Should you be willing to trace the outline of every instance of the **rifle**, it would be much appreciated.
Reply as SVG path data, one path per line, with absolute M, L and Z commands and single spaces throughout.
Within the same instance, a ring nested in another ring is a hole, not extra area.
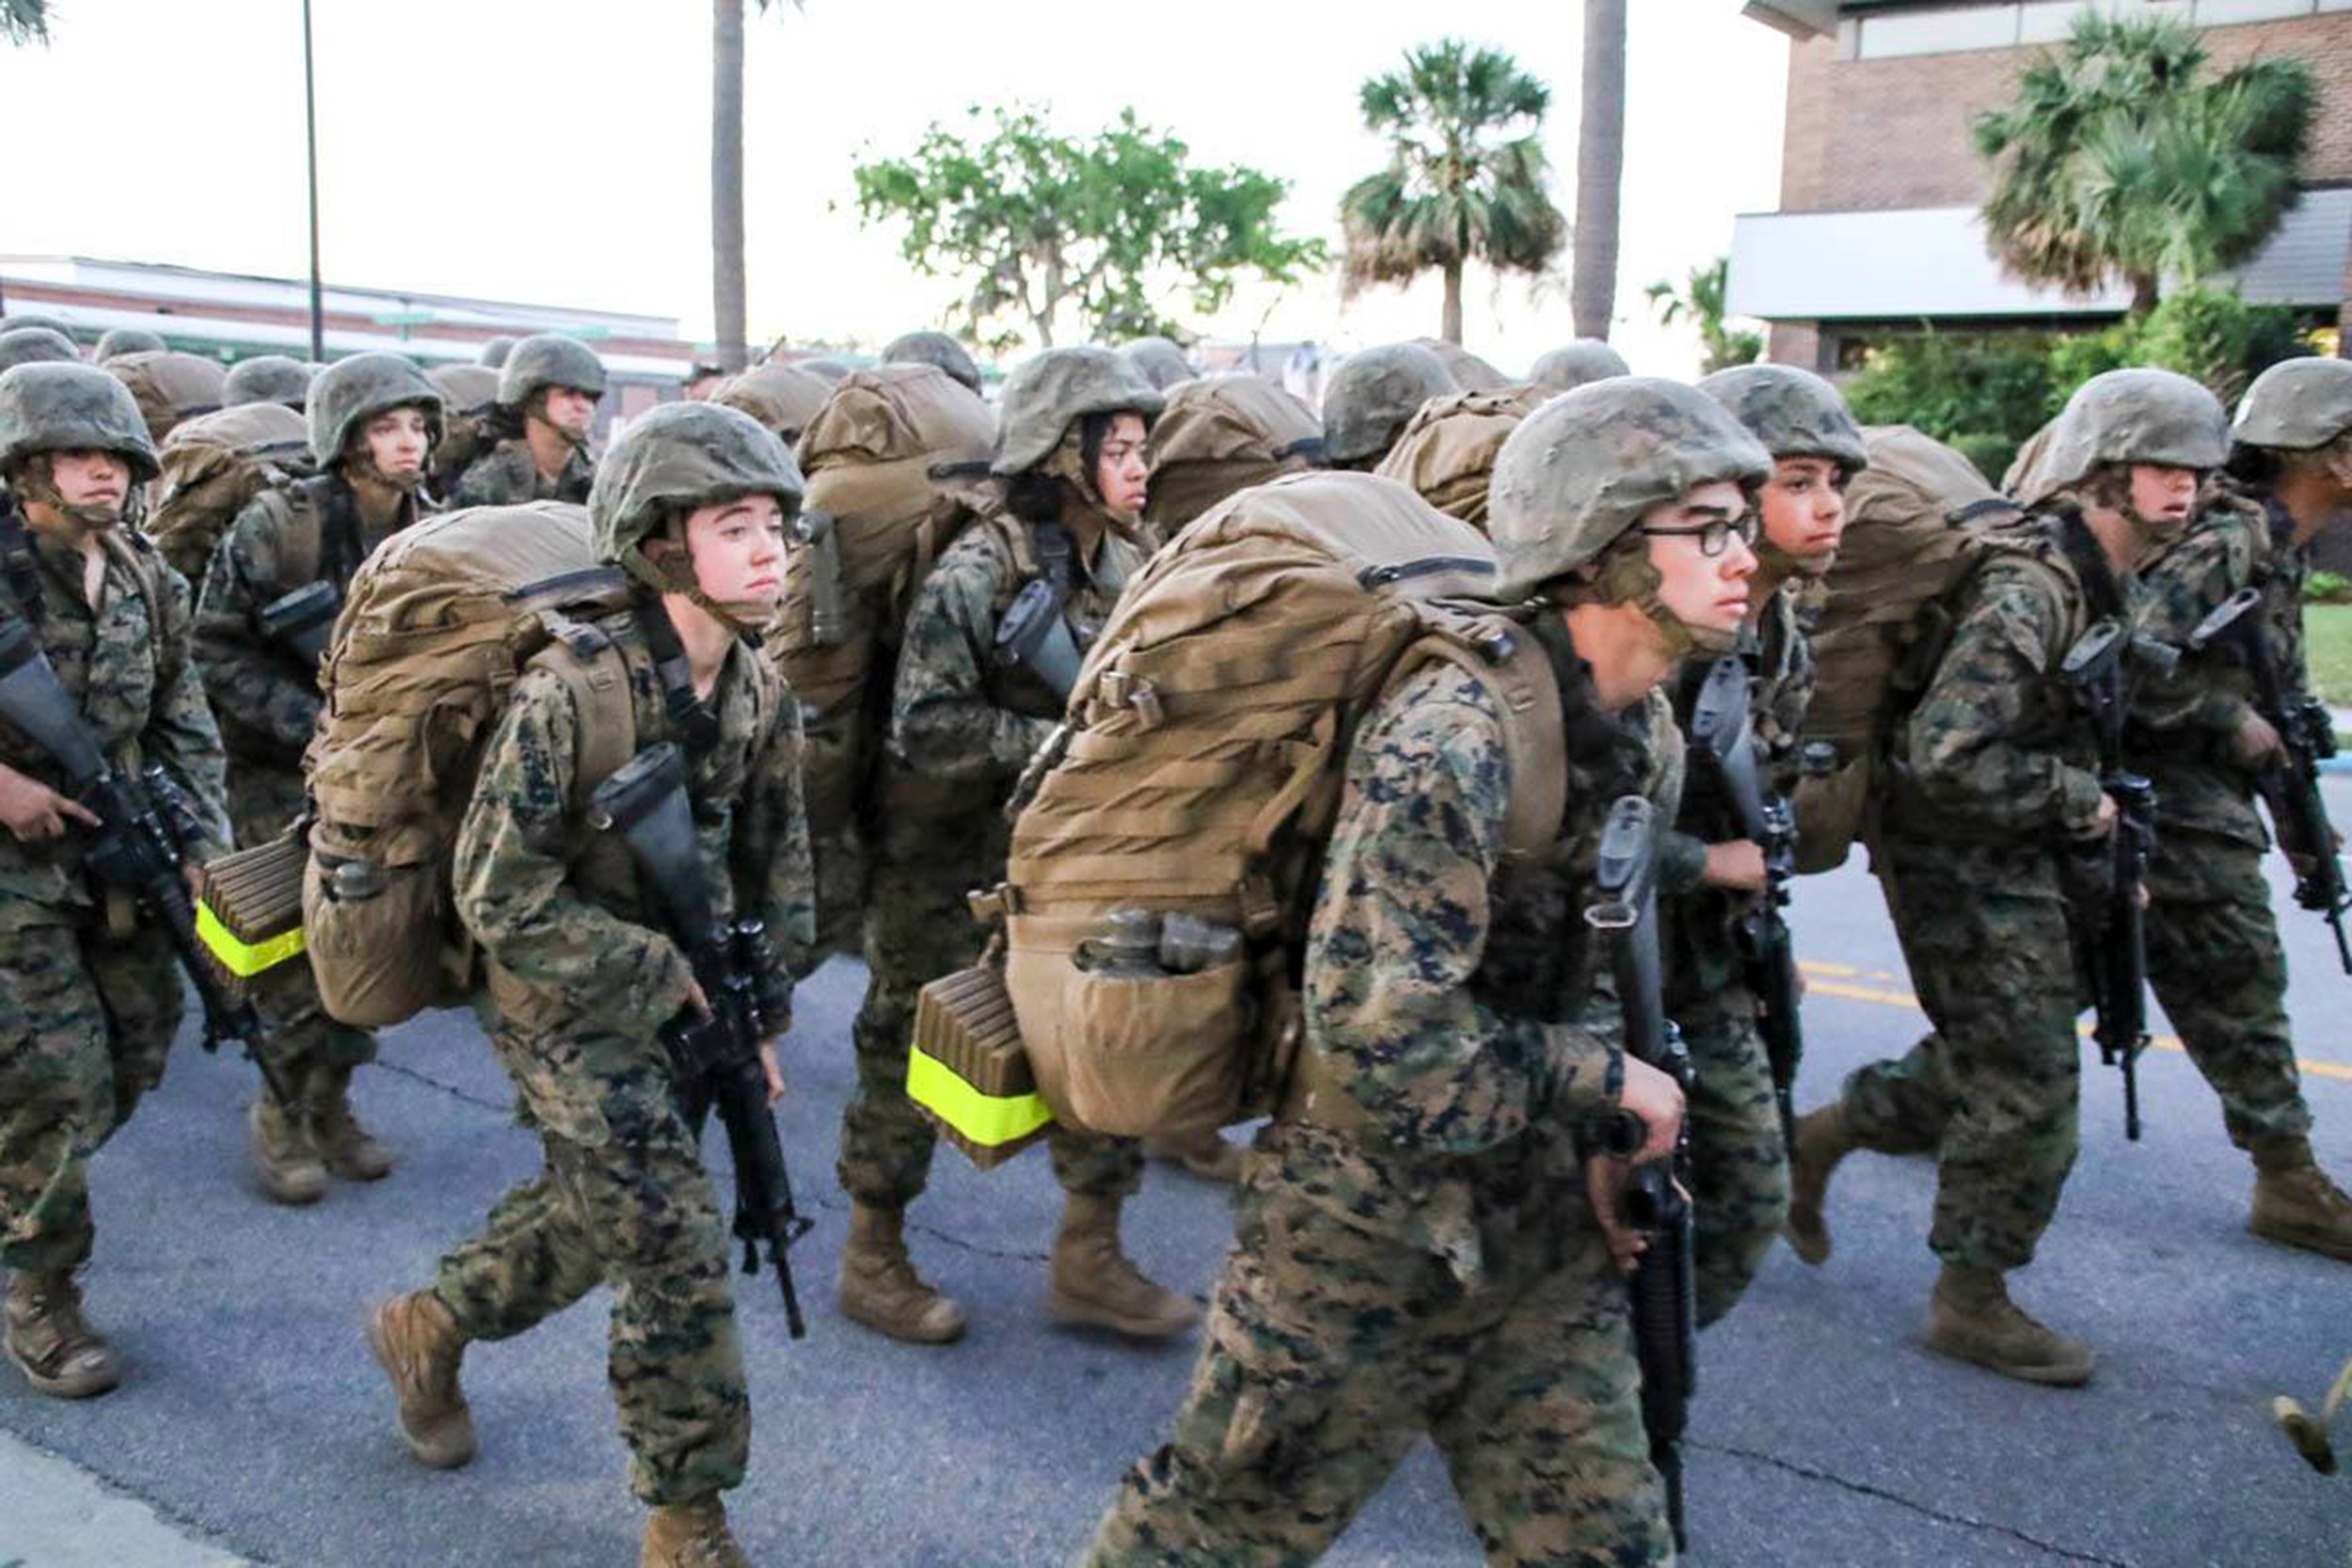
M 763 1242 L 779 1283 L 790 1338 L 803 1338 L 806 1332 L 787 1256 L 789 1248 L 813 1224 L 796 1210 L 760 1057 L 765 1030 L 752 973 L 765 958 L 765 926 L 755 917 L 722 923 L 700 863 L 686 780 L 684 754 L 675 743 L 665 741 L 643 751 L 594 790 L 591 819 L 595 826 L 619 833 L 670 934 L 684 953 L 712 1011 L 707 1019 L 687 1009 L 662 1028 L 661 1037 L 677 1068 L 691 1124 L 699 1126 L 705 1110 L 715 1104 L 725 1131 L 735 1168 L 737 1206 L 732 1233 L 744 1243 L 744 1274 L 756 1274 Z
M 333 584 L 322 579 L 273 599 L 257 612 L 257 631 L 272 646 L 281 649 L 305 672 L 316 673 L 328 645 L 342 601 Z
M 1794 1149 L 1793 1084 L 1804 1054 L 1799 983 L 1790 933 L 1784 914 L 1796 871 L 1796 831 L 1788 802 L 1765 787 L 1757 767 L 1753 729 L 1749 721 L 1749 673 L 1741 658 L 1718 659 L 1703 680 L 1693 709 L 1690 738 L 1728 803 L 1739 832 L 1763 850 L 1767 886 L 1738 919 L 1735 935 L 1746 983 L 1763 1006 L 1758 1025 L 1766 1049 L 1786 1148 Z
M 196 838 L 196 810 L 164 768 L 152 765 L 131 776 L 107 761 L 46 657 L 28 621 L 12 616 L 0 619 L 0 719 L 5 719 L 55 761 L 67 776 L 66 794 L 101 820 L 85 863 L 101 887 L 122 894 L 164 926 L 180 964 L 196 990 L 204 1017 L 203 1048 L 211 1053 L 226 1039 L 238 1040 L 278 1106 L 290 1112 L 297 1103 L 288 1085 L 262 1051 L 262 1025 L 250 1000 L 230 1000 L 204 961 L 185 872 L 189 846 Z
M 1687 1550 L 1681 1449 L 1695 1385 L 1696 1345 L 1692 1212 L 1686 1195 L 1690 1163 L 1690 1133 L 1685 1122 L 1670 1160 L 1637 1167 L 1629 1176 L 1624 1202 L 1627 1221 L 1651 1238 L 1636 1267 L 1631 1285 L 1632 1324 L 1642 1380 L 1643 1418 L 1652 1462 L 1665 1486 L 1668 1516 L 1678 1551 Z M 1629 794 L 1613 802 L 1600 836 L 1595 882 L 1597 901 L 1584 911 L 1587 923 L 1608 938 L 1616 990 L 1623 1009 L 1627 1053 L 1671 1074 L 1688 1094 L 1693 1069 L 1677 1025 L 1663 1012 L 1661 958 L 1657 922 L 1654 807 L 1646 799 Z M 1639 1117 L 1621 1109 L 1606 1118 L 1599 1141 L 1608 1151 L 1624 1155 L 1638 1150 L 1647 1136 Z
M 2131 636 L 2122 623 L 2109 618 L 2093 625 L 2069 650 L 2060 668 L 2088 712 L 2097 736 L 2101 761 L 2101 787 L 2120 807 L 2116 827 L 2106 842 L 2079 851 L 2102 861 L 2103 902 L 2086 950 L 2096 1011 L 2095 1037 L 2104 1065 L 2120 1067 L 2124 1084 L 2126 1138 L 2136 1142 L 2140 1136 L 2136 1057 L 2148 1046 L 2146 943 L 2141 888 L 2153 847 L 2155 795 L 2150 779 L 2128 768 L 2124 757 L 2124 732 L 2129 710 L 2128 663 L 2136 659 L 2168 669 L 2180 656 L 2168 645 Z
M 1045 524 L 1036 530 L 1035 546 L 1041 575 L 1028 583 L 1007 610 L 995 635 L 993 655 L 1001 667 L 1026 666 L 1064 701 L 1077 682 L 1084 657 L 1063 613 L 1071 591 L 1074 547 L 1066 529 L 1057 524 Z
M 2332 720 L 2321 703 L 2289 688 L 2269 647 L 2260 589 L 2241 589 L 2206 617 L 2191 634 L 2187 647 L 2194 654 L 2215 645 L 2232 654 L 2248 669 L 2255 683 L 2257 711 L 2273 726 L 2283 743 L 2284 756 L 2259 770 L 2255 781 L 2270 815 L 2275 834 L 2296 869 L 2295 895 L 2298 907 L 2320 912 L 2332 930 L 2344 973 L 2352 974 L 2352 942 L 2348 942 L 2344 916 L 2352 910 L 2352 897 L 2338 853 L 2336 837 L 2318 784 L 2318 762 L 2337 754 Z

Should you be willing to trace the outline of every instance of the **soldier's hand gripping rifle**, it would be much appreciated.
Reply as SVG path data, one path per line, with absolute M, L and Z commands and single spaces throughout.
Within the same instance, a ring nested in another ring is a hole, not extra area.
M 2120 808 L 2113 832 L 2086 850 L 2104 862 L 2097 882 L 2102 890 L 2101 908 L 2089 912 L 2093 929 L 2086 947 L 2096 1012 L 2094 1035 L 2104 1065 L 2120 1067 L 2124 1083 L 2126 1139 L 2140 1138 L 2136 1058 L 2148 1045 L 2146 954 L 2143 886 L 2154 842 L 2155 794 L 2151 780 L 2125 766 L 2123 738 L 2130 699 L 2130 666 L 2136 661 L 2166 666 L 2178 659 L 2177 650 L 2132 637 L 2121 622 L 2105 619 L 2087 631 L 2067 653 L 2061 670 L 2093 723 L 2101 754 L 2101 788 Z
M 2352 974 L 2352 942 L 2348 942 L 2344 918 L 2352 904 L 2333 830 L 2319 786 L 2317 764 L 2336 753 L 2333 722 L 2324 705 L 2290 687 L 2269 644 L 2260 589 L 2243 588 L 2208 615 L 2192 633 L 2187 646 L 2193 654 L 2213 646 L 2227 651 L 2247 668 L 2255 685 L 2255 707 L 2280 736 L 2283 752 L 2260 769 L 2255 780 L 2267 807 L 2275 833 L 2296 872 L 2295 896 L 2299 907 L 2320 912 L 2332 930 L 2344 972 Z
M 735 1168 L 737 1206 L 732 1233 L 744 1244 L 744 1273 L 756 1274 L 763 1242 L 780 1287 L 790 1338 L 802 1338 L 806 1332 L 788 1259 L 788 1249 L 812 1225 L 796 1209 L 772 1113 L 761 1052 L 766 1034 L 753 974 L 765 958 L 765 925 L 754 918 L 723 923 L 702 867 L 687 790 L 684 755 L 673 742 L 662 742 L 642 752 L 594 791 L 592 821 L 620 835 L 672 937 L 686 956 L 711 1011 L 707 1019 L 688 1009 L 663 1028 L 662 1038 L 679 1071 L 691 1122 L 699 1127 L 703 1108 L 715 1105 L 725 1131 Z
M 262 1051 L 262 1027 L 250 1001 L 230 999 L 204 961 L 187 879 L 188 847 L 196 839 L 195 811 L 170 775 L 156 765 L 133 777 L 107 761 L 40 648 L 30 626 L 20 617 L 0 617 L 0 715 L 46 753 L 65 773 L 68 795 L 100 820 L 84 862 L 100 887 L 124 895 L 161 923 L 199 999 L 204 1020 L 203 1046 L 212 1053 L 225 1040 L 236 1040 L 260 1071 L 268 1093 L 280 1107 L 291 1110 L 295 1103 L 289 1087 Z
M 1716 661 L 1703 681 L 1693 711 L 1690 736 L 1696 753 L 1729 804 L 1740 833 L 1761 848 L 1767 885 L 1738 921 L 1736 938 L 1747 984 L 1762 1006 L 1758 1028 L 1766 1048 L 1786 1148 L 1794 1149 L 1793 1084 L 1804 1055 L 1799 981 L 1790 933 L 1784 915 L 1795 874 L 1796 831 L 1788 802 L 1766 788 L 1758 769 L 1750 712 L 1749 673 L 1743 659 L 1729 657 Z
M 1631 1288 L 1633 1331 L 1642 1377 L 1642 1410 L 1652 1462 L 1665 1486 L 1669 1520 L 1678 1550 L 1687 1549 L 1681 1450 L 1695 1381 L 1695 1311 L 1692 1212 L 1687 1196 L 1691 1143 L 1686 1121 L 1671 1159 L 1635 1167 L 1629 1179 L 1624 1200 L 1626 1221 L 1649 1238 L 1635 1269 Z M 1669 1073 L 1688 1094 L 1693 1070 L 1677 1027 L 1663 1012 L 1661 944 L 1657 922 L 1654 806 L 1645 798 L 1629 795 L 1613 803 L 1598 844 L 1595 903 L 1584 911 L 1587 922 L 1608 941 L 1613 980 L 1625 1019 L 1625 1049 L 1629 1055 Z M 1613 1111 L 1599 1141 L 1608 1151 L 1629 1156 L 1645 1143 L 1648 1131 L 1631 1112 Z

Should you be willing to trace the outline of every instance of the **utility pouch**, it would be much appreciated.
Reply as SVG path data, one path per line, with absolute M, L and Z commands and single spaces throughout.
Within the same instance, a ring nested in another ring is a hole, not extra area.
M 993 963 L 984 963 L 943 976 L 923 988 L 918 997 L 907 1083 L 909 1099 L 946 1139 L 984 1170 L 1002 1164 L 1044 1136 L 1054 1119 L 1038 1091 L 1002 974 Z
M 304 955 L 303 887 L 308 853 L 308 823 L 300 823 L 277 840 L 216 858 L 199 868 L 195 927 L 209 968 L 231 1001 L 246 1001 L 265 974 Z

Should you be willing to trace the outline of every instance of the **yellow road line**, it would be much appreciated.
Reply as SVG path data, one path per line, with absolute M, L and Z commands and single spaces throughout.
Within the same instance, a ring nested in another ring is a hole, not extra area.
M 1800 967 L 1806 973 L 1806 994 L 1820 994 L 1843 999 L 1918 1010 L 1917 998 L 1909 993 L 1853 985 L 1820 976 L 1858 974 L 1855 968 L 1802 959 Z M 2302 1074 L 2352 1081 L 2352 1065 L 2298 1058 L 2297 1067 Z M 2174 1036 L 2153 1036 L 2150 1045 L 2169 1051 L 2185 1053 L 2184 1044 Z M 2090 1026 L 2084 1023 L 2081 1030 L 2088 1035 Z

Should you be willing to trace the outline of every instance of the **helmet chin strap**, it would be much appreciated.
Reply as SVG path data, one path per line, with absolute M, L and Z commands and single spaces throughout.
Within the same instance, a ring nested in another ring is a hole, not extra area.
M 108 531 L 128 521 L 136 523 L 143 515 L 143 487 L 134 480 L 127 488 L 125 500 L 108 508 L 67 501 L 56 485 L 44 453 L 41 460 L 28 464 L 12 485 L 20 499 L 49 506 L 83 529 L 95 532 Z
M 775 606 L 761 600 L 717 600 L 700 587 L 687 546 L 671 531 L 664 536 L 678 546 L 660 562 L 645 554 L 640 544 L 624 550 L 619 565 L 633 579 L 661 594 L 673 594 L 686 598 L 740 636 L 756 639 L 763 635 L 775 616 Z
M 1637 534 L 1628 534 L 1627 540 L 1609 552 L 1594 583 L 1592 598 L 1598 602 L 1629 605 L 1640 610 L 1662 635 L 1668 658 L 1679 661 L 1694 652 L 1717 657 L 1732 652 L 1739 642 L 1739 627 L 1724 631 L 1685 622 L 1664 604 L 1660 595 L 1663 578 Z

